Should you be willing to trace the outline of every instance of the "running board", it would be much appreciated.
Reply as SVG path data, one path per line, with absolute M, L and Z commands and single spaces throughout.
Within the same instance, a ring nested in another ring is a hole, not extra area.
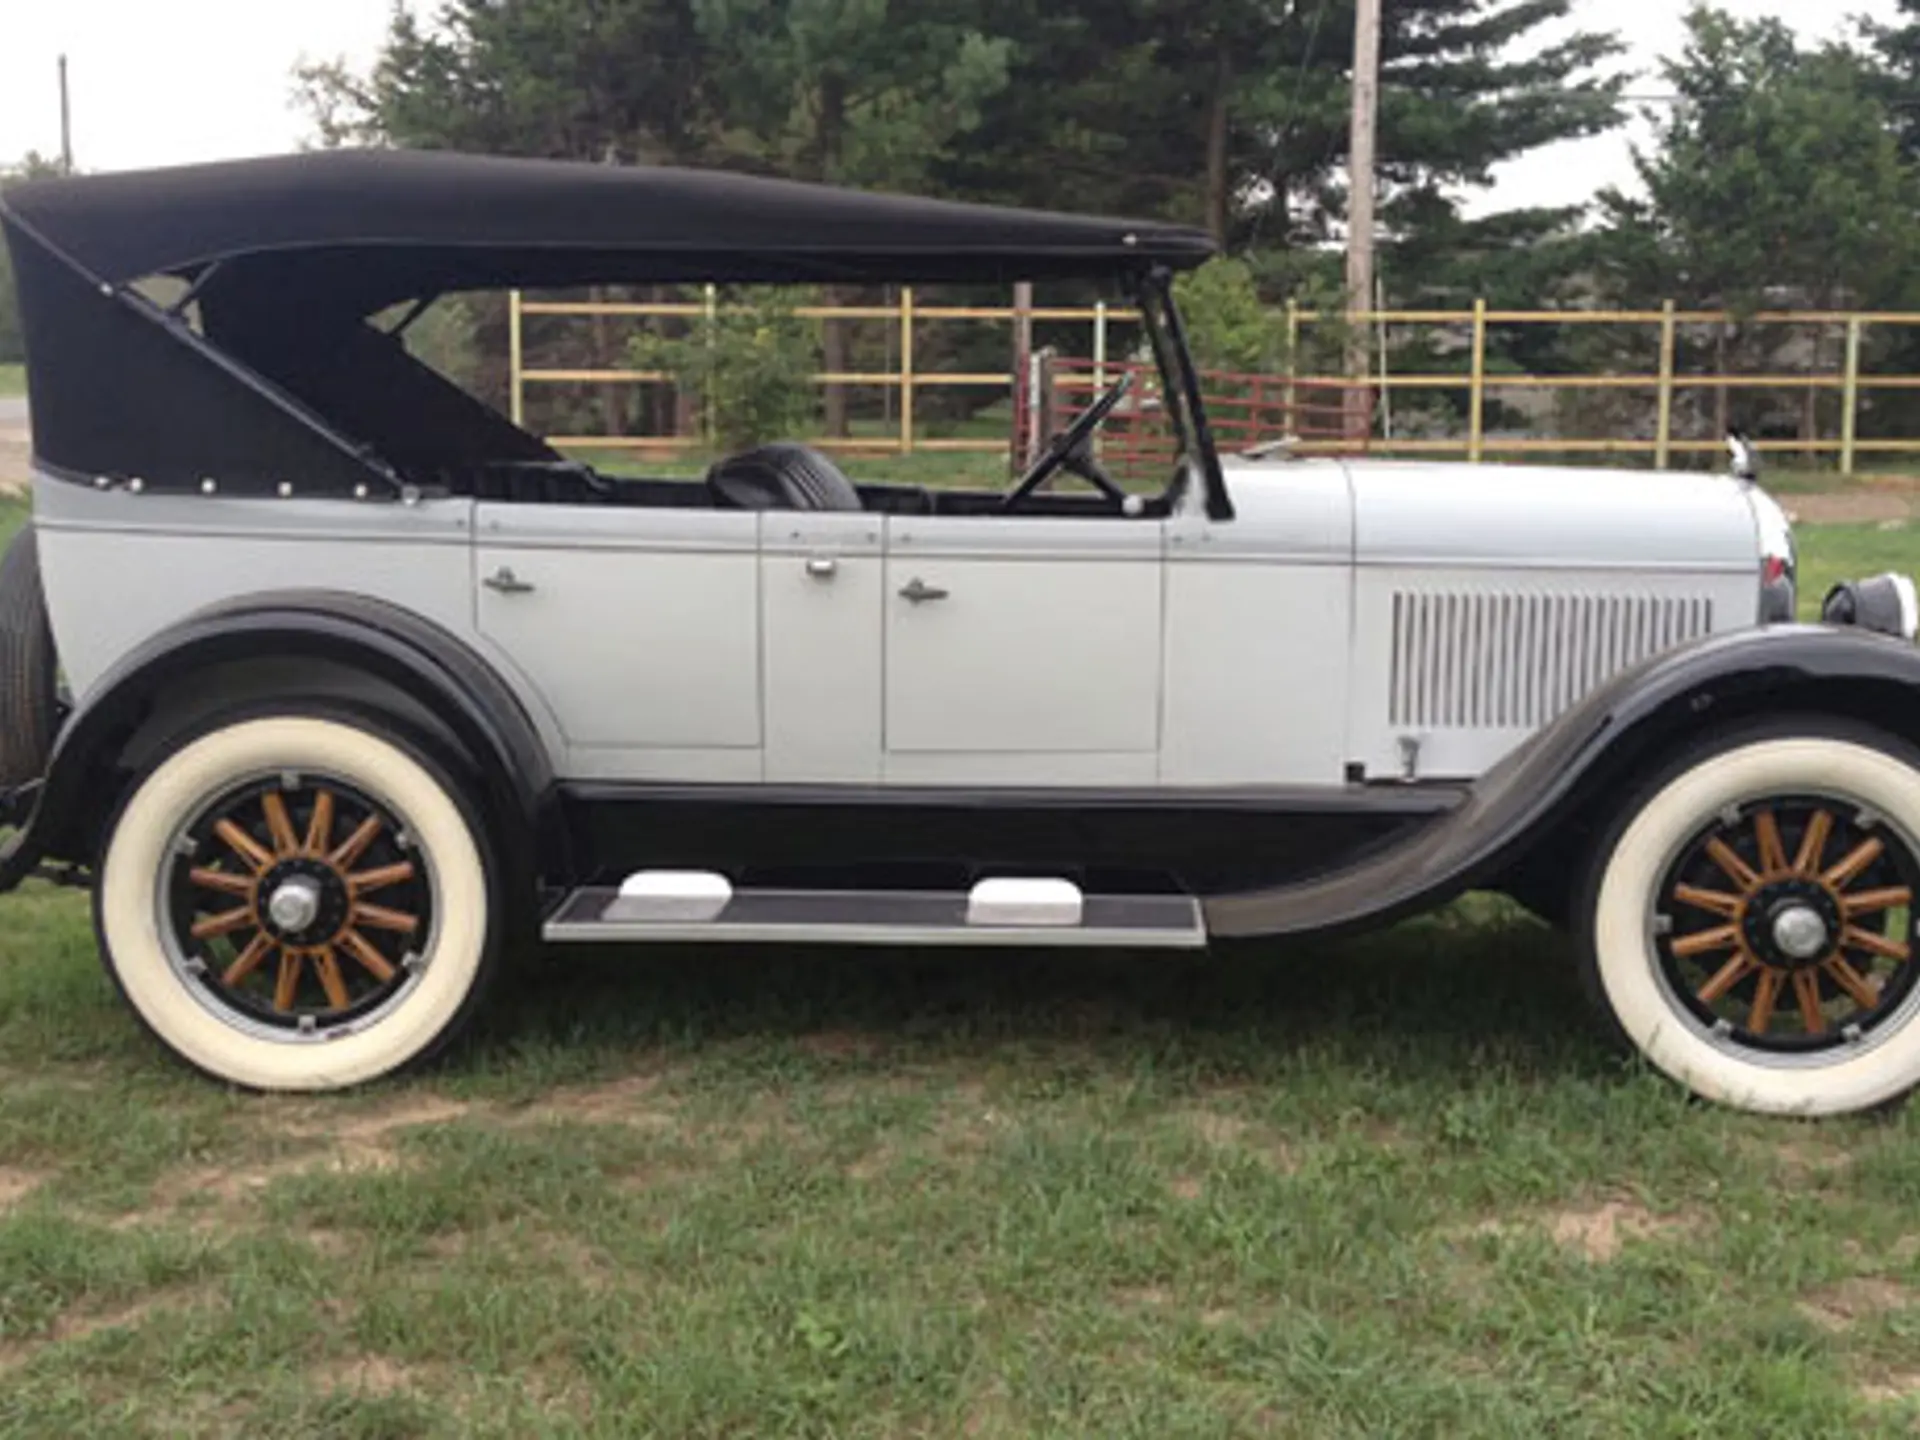
M 1077 923 L 1001 923 L 969 918 L 973 898 L 966 894 L 892 891 L 741 891 L 732 895 L 708 918 L 663 914 L 659 904 L 607 887 L 576 890 L 549 916 L 542 933 L 549 943 L 727 942 L 886 945 L 1149 948 L 1199 950 L 1208 944 L 1197 901 L 1188 896 L 1085 896 Z

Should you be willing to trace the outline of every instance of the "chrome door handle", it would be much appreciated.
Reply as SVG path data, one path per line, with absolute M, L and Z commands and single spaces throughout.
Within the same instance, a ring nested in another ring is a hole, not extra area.
M 837 573 L 838 565 L 837 559 L 829 556 L 815 556 L 806 561 L 805 569 L 808 576 L 818 580 L 832 579 Z
M 502 566 L 493 574 L 485 578 L 482 583 L 488 588 L 504 595 L 525 594 L 536 590 L 534 584 L 520 580 L 511 567 Z
M 919 577 L 915 577 L 899 594 L 911 603 L 916 605 L 947 599 L 950 593 L 946 589 L 929 586 Z

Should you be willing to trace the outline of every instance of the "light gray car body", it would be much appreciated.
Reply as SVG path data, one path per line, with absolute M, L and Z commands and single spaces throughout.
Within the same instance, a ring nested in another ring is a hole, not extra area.
M 291 590 L 335 590 L 373 598 L 432 622 L 486 658 L 535 720 L 557 776 L 574 780 L 749 785 L 1146 787 L 1345 786 L 1352 778 L 1473 779 L 1620 671 L 1673 646 L 1759 621 L 1765 556 L 1785 543 L 1779 508 L 1754 484 L 1694 475 L 1324 460 L 1227 464 L 1234 518 L 1214 521 L 1193 507 L 1164 519 L 915 516 L 490 504 L 462 498 L 367 506 L 349 499 L 157 496 L 40 478 L 35 505 L 47 602 L 63 667 L 81 703 L 120 660 L 200 610 Z

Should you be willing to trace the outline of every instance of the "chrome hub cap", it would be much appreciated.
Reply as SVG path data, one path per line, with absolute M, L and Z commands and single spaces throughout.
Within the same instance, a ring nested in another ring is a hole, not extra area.
M 275 927 L 284 932 L 302 932 L 312 926 L 319 916 L 322 900 L 321 888 L 315 880 L 305 876 L 295 876 L 281 883 L 272 893 L 268 902 L 268 914 Z
M 1783 909 L 1774 917 L 1772 929 L 1774 944 L 1783 955 L 1797 961 L 1807 961 L 1821 958 L 1831 946 L 1830 932 L 1823 917 L 1811 906 L 1793 905 Z

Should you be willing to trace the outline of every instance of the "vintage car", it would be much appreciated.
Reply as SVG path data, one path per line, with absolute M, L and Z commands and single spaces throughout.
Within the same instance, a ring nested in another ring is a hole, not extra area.
M 1618 1034 L 1697 1094 L 1756 1111 L 1819 1116 L 1881 1105 L 1920 1083 L 1920 986 L 1911 948 L 1920 864 L 1920 666 L 1912 585 L 1887 576 L 1837 593 L 1830 625 L 1799 627 L 1788 519 L 1748 473 L 1719 477 L 1219 455 L 1170 285 L 1213 251 L 1205 235 L 1172 225 L 983 208 L 717 174 L 369 151 L 40 182 L 8 189 L 2 213 L 26 327 L 35 459 L 32 518 L 0 570 L 0 887 L 37 874 L 91 886 L 105 966 L 141 1021 L 175 1054 L 226 1083 L 275 1091 L 353 1086 L 428 1057 L 470 1018 L 503 955 L 536 943 L 745 941 L 1201 949 L 1217 938 L 1303 936 L 1386 923 L 1476 889 L 1504 890 L 1572 932 L 1593 998 Z M 1114 484 L 1091 441 L 1123 399 L 1118 385 L 1086 410 L 1006 493 L 851 483 L 827 456 L 787 443 L 721 459 L 703 480 L 613 479 L 557 453 L 409 356 L 404 323 L 446 293 L 596 284 L 991 283 L 1105 283 L 1142 307 L 1179 456 L 1151 495 Z

